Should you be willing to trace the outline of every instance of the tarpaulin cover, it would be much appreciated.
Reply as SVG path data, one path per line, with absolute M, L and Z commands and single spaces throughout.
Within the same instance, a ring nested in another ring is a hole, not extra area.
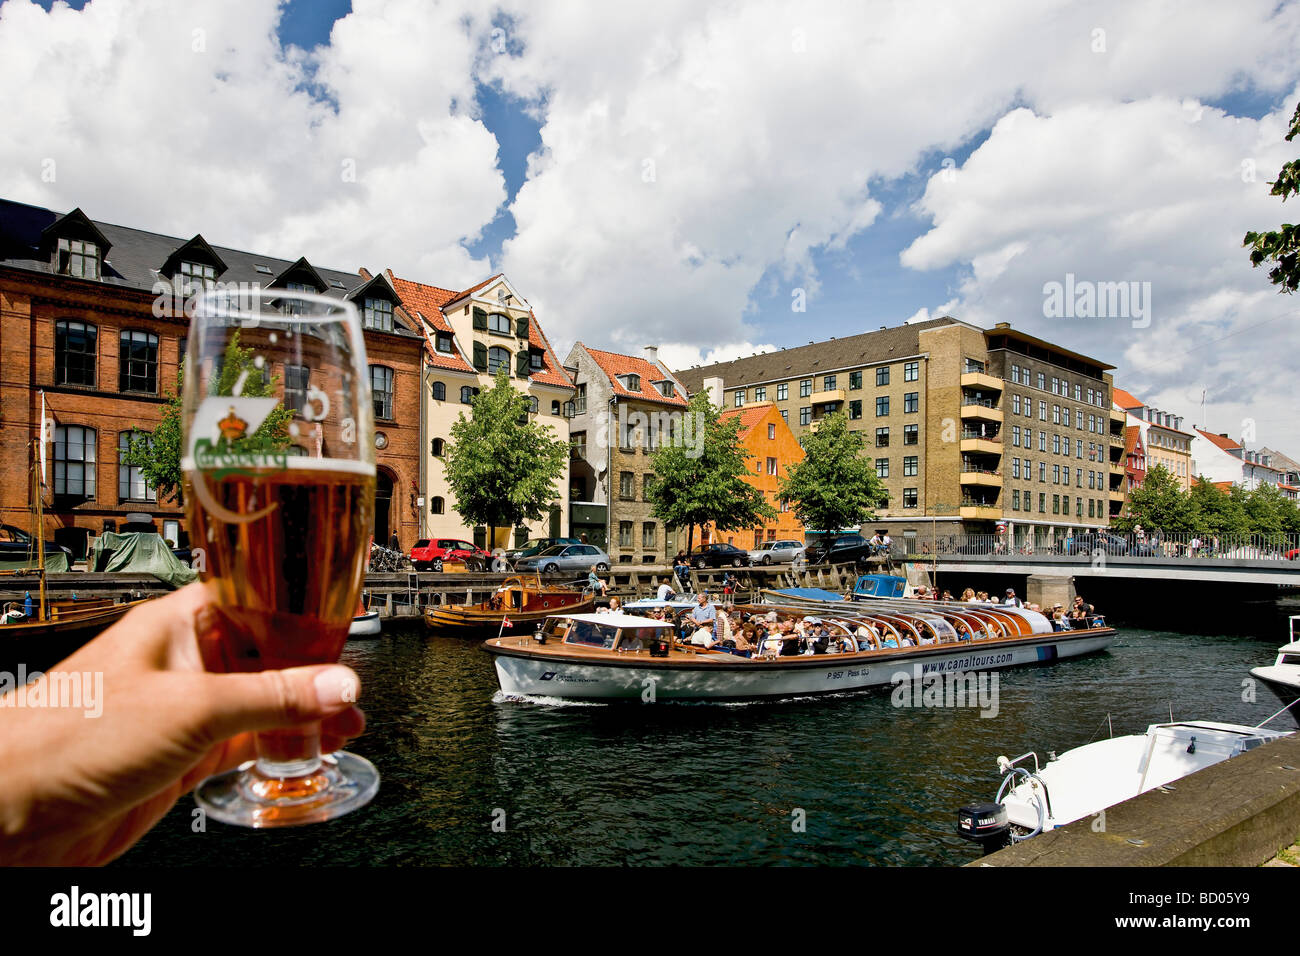
M 33 551 L 30 557 L 12 558 L 0 558 L 0 570 L 35 570 L 38 566 L 33 546 Z M 47 551 L 45 557 L 46 573 L 63 573 L 69 571 L 69 565 L 66 553 L 60 551 Z
M 176 589 L 197 579 L 197 573 L 177 559 L 159 534 L 139 532 L 122 534 L 114 532 L 106 532 L 96 538 L 88 563 L 88 570 L 98 572 L 130 572 L 150 574 Z

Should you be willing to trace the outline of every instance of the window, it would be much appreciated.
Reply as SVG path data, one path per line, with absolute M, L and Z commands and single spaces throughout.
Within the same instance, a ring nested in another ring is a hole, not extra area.
M 836 375 L 826 375 L 824 378 L 823 390 L 829 391 L 836 388 Z
M 783 383 L 777 385 L 777 400 L 788 400 L 788 383 Z
M 1095 404 L 1094 399 L 1094 390 L 1091 388 L 1087 388 L 1087 403 L 1091 405 Z
M 918 488 L 903 488 L 903 509 L 914 509 L 918 507 Z
M 309 382 L 310 370 L 307 366 L 290 365 L 286 364 L 284 380 L 284 404 L 287 409 L 296 412 L 301 412 L 306 405 Z
M 1062 473 L 1063 479 L 1062 483 L 1068 486 L 1071 480 L 1071 467 L 1067 465 L 1062 467 Z
M 529 369 L 534 372 L 544 370 L 544 353 L 537 351 L 529 351 Z
M 1012 497 L 1012 510 L 1020 510 L 1020 491 L 1018 490 L 1013 490 Z
M 909 425 L 905 425 L 903 431 L 903 445 L 917 445 L 919 442 L 919 426 L 914 424 Z
M 182 261 L 176 280 L 182 291 L 209 289 L 215 284 L 216 272 L 214 266 L 200 263 Z
M 879 417 L 887 416 L 889 413 L 889 396 L 878 396 L 876 399 L 876 416 Z
M 1084 469 L 1080 468 L 1075 468 L 1076 478 L 1076 486 L 1082 489 L 1083 475 Z
M 1021 397 L 1017 394 L 1012 396 L 1012 408 L 1013 414 L 1021 414 Z
M 857 420 L 862 418 L 862 400 L 851 400 L 849 403 L 849 418 L 852 420 Z
M 511 370 L 511 354 L 509 350 L 503 347 L 498 346 L 494 346 L 488 349 L 488 363 L 487 370 L 489 374 L 495 375 L 499 370 L 503 368 L 509 373 Z
M 780 412 L 782 418 L 788 425 L 788 410 L 782 409 Z
M 450 333 L 442 332 L 435 333 L 435 348 L 437 352 L 450 354 L 454 351 L 453 342 L 453 337 Z
M 374 405 L 374 416 L 378 419 L 393 419 L 393 369 L 384 366 L 370 365 L 372 394 Z
M 494 333 L 512 335 L 513 333 L 512 325 L 509 316 L 501 313 L 492 313 L 488 315 L 488 331 Z
M 539 413 L 540 404 L 537 396 L 529 396 L 529 413 L 535 415 Z
M 1052 437 L 1052 450 L 1053 454 L 1060 454 L 1060 436 L 1054 434 Z
M 905 456 L 903 460 L 904 476 L 915 476 L 918 474 L 919 456 Z
M 802 426 L 806 426 L 810 424 L 811 420 L 811 407 L 801 407 L 799 411 L 799 424 Z
M 889 477 L 889 459 L 885 458 L 876 459 L 876 471 L 878 478 L 884 479 Z
M 811 393 L 812 383 L 812 379 L 802 379 L 800 382 L 800 388 L 799 393 L 800 397 L 808 397 Z
M 1053 478 L 1052 480 L 1054 484 L 1060 484 L 1060 464 L 1053 464 Z
M 139 466 L 127 464 L 125 460 L 136 432 L 124 431 L 119 434 L 119 499 L 123 501 L 156 501 L 156 493 L 146 482 Z M 141 432 L 139 434 L 146 444 L 151 444 L 149 434 Z
M 745 397 L 746 393 L 745 390 L 736 390 L 733 394 L 733 401 L 734 407 L 742 407 L 745 403 Z
M 141 392 L 157 394 L 157 374 L 158 340 L 156 335 L 141 330 L 126 330 L 121 333 L 121 349 L 119 359 L 119 391 Z
M 890 366 L 884 366 L 876 368 L 876 386 L 885 386 L 890 384 Z
M 620 473 L 619 493 L 622 500 L 632 500 L 634 497 L 634 473 L 626 470 Z
M 584 414 L 587 410 L 587 404 L 586 383 L 581 383 L 577 385 L 575 399 L 575 414 Z
M 1076 499 L 1076 516 L 1082 519 L 1083 515 L 1083 499 L 1080 497 Z
M 861 371 L 854 371 L 849 373 L 849 386 L 850 390 L 857 390 L 862 388 L 863 375 Z
M 1054 404 L 1052 407 L 1053 423 L 1059 425 L 1061 424 L 1061 411 L 1060 406 Z
M 1045 483 L 1046 479 L 1046 462 L 1040 460 L 1039 465 L 1039 479 L 1040 483 Z
M 56 426 L 54 452 L 54 494 L 61 496 L 93 498 L 95 494 L 96 434 L 92 429 L 79 426 Z
M 767 475 L 774 476 L 778 474 L 778 467 L 777 458 L 773 457 L 767 457 L 766 466 L 767 464 Z
M 433 496 L 430 505 L 431 514 L 440 515 L 445 512 L 445 502 L 443 498 L 439 496 Z
M 964 358 L 963 373 L 984 373 L 986 369 L 985 363 L 967 357 Z
M 436 381 L 432 383 L 432 398 L 438 401 L 442 401 L 446 400 L 446 384 L 440 381 Z
M 1020 459 L 1016 458 L 1012 458 L 1012 475 L 1013 479 L 1019 479 L 1021 471 Z
M 1037 386 L 1039 390 L 1045 390 L 1046 380 L 1045 373 L 1039 372 L 1037 375 Z
M 619 521 L 619 547 L 622 549 L 631 549 L 633 546 L 633 523 L 630 521 Z
M 1013 384 L 1020 384 L 1021 379 L 1020 376 L 1020 366 L 1013 364 L 1011 366 L 1011 380 Z
M 96 384 L 97 329 L 93 324 L 70 321 L 60 321 L 55 324 L 55 384 L 92 386 Z
M 431 441 L 431 455 L 434 457 L 440 458 L 444 456 L 445 450 L 445 441 L 441 438 L 433 438 Z
M 656 531 L 657 525 L 653 522 L 644 522 L 642 526 L 642 548 L 647 549 L 651 549 L 656 547 Z
M 1058 379 L 1055 377 L 1051 377 L 1051 390 L 1053 394 L 1058 394 Z
M 776 427 L 774 423 L 770 423 L 768 426 L 768 440 L 774 440 L 776 436 Z
M 755 402 L 761 402 L 766 400 L 766 396 L 767 390 L 765 386 L 755 387 Z
M 1060 514 L 1060 496 L 1055 493 L 1052 497 L 1052 514 Z
M 1089 499 L 1088 504 L 1088 517 L 1093 519 L 1094 515 L 1094 499 Z
M 100 278 L 99 261 L 99 252 L 97 244 L 89 241 L 60 238 L 57 245 L 58 262 L 56 272 L 66 275 L 95 279 Z
M 462 404 L 471 404 L 474 397 L 478 390 L 469 386 L 462 386 L 460 393 L 460 400 Z
M 1039 420 L 1046 422 L 1047 420 L 1047 402 L 1044 400 L 1039 400 Z
M 1039 509 L 1038 509 L 1040 513 L 1046 513 L 1046 493 L 1039 493 Z
M 364 300 L 363 317 L 363 326 L 368 329 L 389 332 L 393 331 L 393 304 L 384 298 L 368 298 Z
M 1082 401 L 1082 387 L 1079 383 L 1075 383 L 1073 392 L 1075 401 Z
M 1041 431 L 1038 433 L 1039 443 L 1039 452 L 1046 452 L 1046 433 Z
M 1020 438 L 1021 430 L 1019 425 L 1012 427 L 1012 440 L 1013 447 L 1020 447 Z
M 904 363 L 904 382 L 919 381 L 919 362 L 914 361 Z
M 876 447 L 889 447 L 889 433 L 890 431 L 888 427 L 876 428 L 876 438 L 875 443 Z
M 904 413 L 915 413 L 919 411 L 919 392 L 911 392 L 904 395 Z
M 1076 439 L 1076 458 L 1082 459 L 1083 455 L 1083 443 L 1082 439 Z

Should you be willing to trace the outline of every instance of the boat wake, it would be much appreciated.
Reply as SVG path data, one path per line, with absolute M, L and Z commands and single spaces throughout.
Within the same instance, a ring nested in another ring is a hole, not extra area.
M 549 696 L 516 694 L 507 694 L 499 690 L 493 694 L 492 700 L 493 704 L 512 703 L 523 703 L 537 706 L 554 707 L 605 707 L 609 705 L 607 701 L 572 700 Z

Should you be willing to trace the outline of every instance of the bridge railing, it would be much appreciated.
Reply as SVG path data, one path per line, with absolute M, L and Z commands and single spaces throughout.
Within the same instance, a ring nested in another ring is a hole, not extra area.
M 1154 532 L 1121 533 L 1104 530 L 1098 532 L 1058 533 L 1054 536 L 1038 536 L 1033 540 L 1016 541 L 1003 533 L 917 535 L 894 542 L 894 550 L 904 559 L 912 560 L 948 556 L 973 555 L 1044 556 L 1056 555 L 1080 557 L 1106 555 L 1159 561 L 1166 558 L 1277 560 L 1300 560 L 1300 534 L 1282 532 L 1233 535 L 1213 535 L 1190 533 L 1166 534 Z

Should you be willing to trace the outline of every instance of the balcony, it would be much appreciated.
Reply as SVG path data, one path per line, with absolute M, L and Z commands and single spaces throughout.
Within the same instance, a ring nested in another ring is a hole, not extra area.
M 989 421 L 999 423 L 1003 422 L 1003 412 L 991 400 L 970 398 L 963 398 L 960 410 L 961 419 Z
M 964 520 L 996 520 L 1002 517 L 1001 509 L 996 504 L 975 502 L 969 503 L 964 502 L 959 509 L 959 517 Z
M 1126 497 L 1125 492 L 1122 488 L 1120 489 L 1113 489 L 1108 491 L 1108 497 L 1110 502 L 1123 503 Z
M 999 472 L 988 470 L 963 468 L 959 478 L 959 484 L 966 485 L 1000 488 L 1002 487 L 1002 477 Z
M 1002 380 L 985 372 L 978 372 L 972 371 L 963 373 L 960 377 L 960 386 L 965 387 L 988 389 L 1001 392 L 1003 388 Z
M 815 392 L 810 396 L 809 401 L 812 405 L 818 405 L 838 403 L 842 403 L 846 401 L 846 389 L 831 389 Z
M 985 437 L 969 436 L 964 432 L 960 441 L 960 452 L 965 453 L 982 453 L 998 455 L 1002 455 L 1002 445 L 999 437 Z

